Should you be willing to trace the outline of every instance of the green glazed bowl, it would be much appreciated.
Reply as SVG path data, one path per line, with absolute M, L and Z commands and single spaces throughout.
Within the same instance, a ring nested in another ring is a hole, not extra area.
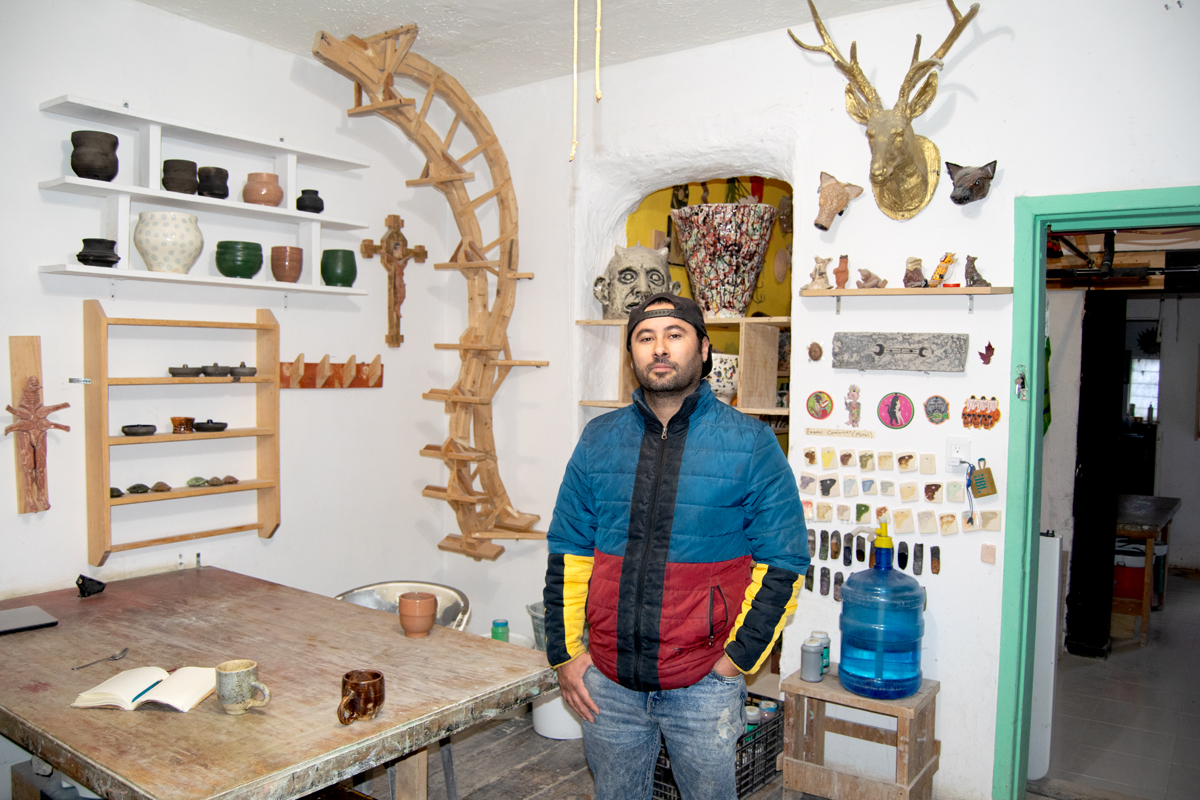
M 255 242 L 227 241 L 219 241 L 216 245 L 217 251 L 236 252 L 246 252 L 244 251 L 262 252 L 262 244 Z
M 227 277 L 248 279 L 254 276 L 261 268 L 263 261 L 261 252 L 256 254 L 252 252 L 237 254 L 233 254 L 225 252 L 217 252 L 215 256 L 217 269 L 222 275 Z
M 350 250 L 325 250 L 322 255 L 321 264 L 321 276 L 327 286 L 352 287 L 357 275 L 357 270 L 354 251 Z

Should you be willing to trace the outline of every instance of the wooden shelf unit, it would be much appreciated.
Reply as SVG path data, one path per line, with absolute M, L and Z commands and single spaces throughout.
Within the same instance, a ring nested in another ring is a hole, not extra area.
M 759 416 L 789 416 L 789 409 L 775 407 L 778 371 L 778 346 L 780 329 L 792 327 L 791 317 L 745 317 L 739 318 L 705 318 L 705 325 L 710 330 L 736 330 L 739 335 L 739 348 L 737 409 L 747 414 Z M 627 319 L 603 319 L 599 320 L 577 320 L 576 325 L 620 327 L 621 340 L 619 346 L 619 400 L 580 400 L 580 406 L 618 409 L 630 404 L 636 384 L 628 350 L 624 347 Z
M 367 223 L 294 210 L 295 199 L 299 196 L 298 165 L 343 171 L 366 168 L 368 164 L 298 147 L 185 124 L 66 94 L 39 104 L 43 112 L 136 132 L 135 158 L 121 157 L 121 168 L 134 167 L 135 183 L 104 182 L 66 175 L 39 182 L 39 190 L 95 197 L 102 199 L 103 237 L 115 241 L 120 262 L 111 268 L 85 266 L 74 262 L 40 266 L 39 271 L 44 274 L 191 285 L 204 285 L 289 292 L 346 295 L 367 295 L 367 291 L 323 285 L 319 277 L 322 230 L 366 230 Z M 211 275 L 166 273 L 132 268 L 132 201 L 156 207 L 256 220 L 287 223 L 297 227 L 297 245 L 304 250 L 303 284 L 273 281 L 267 268 L 250 280 Z M 274 171 L 279 177 L 284 196 L 280 206 L 270 207 L 241 202 L 238 176 L 231 176 L 230 198 L 220 199 L 167 191 L 159 187 L 164 139 L 218 148 L 271 161 L 262 171 Z
M 270 538 L 280 526 L 278 415 L 279 411 L 279 325 L 270 310 L 259 309 L 254 323 L 150 319 L 109 318 L 97 300 L 83 301 L 84 331 L 84 376 L 91 382 L 85 385 L 85 429 L 88 524 L 88 561 L 94 566 L 103 565 L 111 553 L 252 530 L 262 538 Z M 157 377 L 113 378 L 108 375 L 108 333 L 110 326 L 142 326 L 176 328 L 209 328 L 253 331 L 255 336 L 257 376 L 239 380 L 255 386 L 256 426 L 208 433 L 164 434 L 138 437 L 112 436 L 108 411 L 110 387 L 151 385 L 226 384 L 240 382 L 233 378 L 183 378 Z M 175 488 L 170 491 L 110 497 L 110 447 L 244 437 L 256 438 L 257 477 L 231 485 Z M 112 541 L 112 507 L 246 491 L 257 492 L 257 520 L 252 523 L 114 545 Z

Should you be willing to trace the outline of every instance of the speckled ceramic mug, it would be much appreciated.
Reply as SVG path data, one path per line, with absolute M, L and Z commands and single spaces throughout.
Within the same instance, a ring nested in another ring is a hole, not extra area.
M 241 715 L 251 708 L 268 704 L 271 698 L 270 690 L 258 680 L 257 663 L 247 659 L 239 659 L 221 663 L 216 668 L 216 690 L 219 701 L 226 713 L 232 715 Z M 262 700 L 255 697 L 260 691 L 263 696 Z

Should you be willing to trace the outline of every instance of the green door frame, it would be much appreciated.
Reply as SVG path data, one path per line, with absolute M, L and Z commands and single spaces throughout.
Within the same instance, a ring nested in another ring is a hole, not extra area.
M 1048 224 L 1062 230 L 1087 230 L 1200 224 L 1200 186 L 1101 193 L 1016 198 L 1014 212 L 1014 288 L 1011 380 L 1015 380 L 1019 364 L 1026 367 L 1029 402 L 1011 402 L 1009 434 L 1002 609 L 993 781 L 993 800 L 1019 800 L 1024 798 L 1027 775 L 1039 548 L 1035 547 L 1040 526 L 1042 446 L 1042 401 L 1045 382 L 1045 243 Z

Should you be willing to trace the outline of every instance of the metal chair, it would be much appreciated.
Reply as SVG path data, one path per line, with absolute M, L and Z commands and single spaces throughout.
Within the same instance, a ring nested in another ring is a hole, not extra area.
M 470 616 L 470 604 L 466 595 L 458 589 L 437 583 L 418 581 L 388 581 L 364 586 L 339 594 L 334 598 L 361 606 L 397 614 L 400 594 L 419 591 L 433 593 L 438 599 L 438 609 L 435 621 L 437 625 L 460 631 L 465 630 Z M 439 741 L 448 800 L 459 800 L 454 770 L 451 740 L 448 736 Z M 388 772 L 391 797 L 395 798 L 394 783 L 394 770 L 389 766 Z
M 402 593 L 419 591 L 433 593 L 438 599 L 438 609 L 435 624 L 460 631 L 465 629 L 470 617 L 470 604 L 466 595 L 456 588 L 436 583 L 420 581 L 387 581 L 359 587 L 337 595 L 335 599 L 346 601 L 361 606 L 386 611 L 393 614 L 398 614 L 399 597 Z

